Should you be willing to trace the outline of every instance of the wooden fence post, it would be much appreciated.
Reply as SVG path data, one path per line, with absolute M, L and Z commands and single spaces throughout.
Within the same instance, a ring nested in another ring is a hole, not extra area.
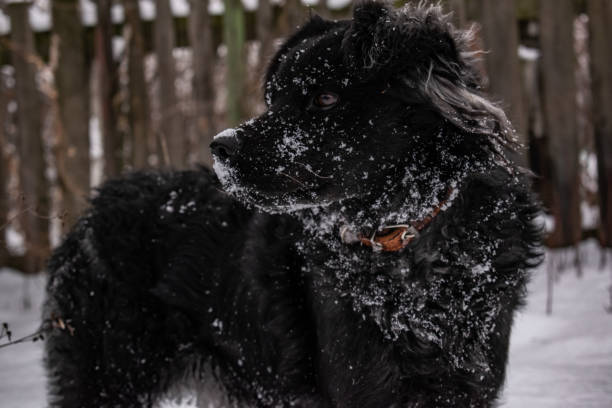
M 226 80 L 228 96 L 227 99 L 227 121 L 229 126 L 236 126 L 243 118 L 243 114 L 244 110 L 242 104 L 244 89 L 244 46 L 245 40 L 244 15 L 241 0 L 225 0 L 224 27 L 224 38 L 227 49 L 227 76 Z
M 90 192 L 90 149 L 89 132 L 90 110 L 89 69 L 86 59 L 84 31 L 81 22 L 78 0 L 52 0 L 52 6 L 54 42 L 57 48 L 57 65 L 54 71 L 55 82 L 57 90 L 58 116 L 56 157 L 58 172 L 58 180 L 62 193 L 62 206 L 65 214 L 64 223 L 64 231 L 68 230 L 80 215 L 87 204 L 87 198 Z
M 186 138 L 181 126 L 180 118 L 181 114 L 178 103 L 175 86 L 176 72 L 173 50 L 175 46 L 175 34 L 169 0 L 156 0 L 155 36 L 155 45 L 157 60 L 159 87 L 159 105 L 160 115 L 158 128 L 162 153 L 165 158 L 166 164 L 174 168 L 186 168 Z
M 605 247 L 612 247 L 612 54 L 610 50 L 610 41 L 612 37 L 612 3 L 608 0 L 589 0 L 587 3 L 589 18 L 591 70 L 593 102 L 593 117 L 598 168 L 598 173 L 602 242 Z
M 149 97 L 145 75 L 145 42 L 143 34 L 138 3 L 131 0 L 123 0 L 125 15 L 125 31 L 128 65 L 128 90 L 129 108 L 128 119 L 130 131 L 131 153 L 131 164 L 134 169 L 141 169 L 148 166 L 148 157 L 150 152 L 149 140 L 151 131 Z
M 97 13 L 98 19 L 95 31 L 95 45 L 96 53 L 98 93 L 100 108 L 100 120 L 104 150 L 104 175 L 108 178 L 117 177 L 121 172 L 123 165 L 123 141 L 117 127 L 117 111 L 114 100 L 118 90 L 118 78 L 117 65 L 113 59 L 112 42 L 111 0 L 97 0 Z
M 0 77 L 0 268 L 6 266 L 9 254 L 8 247 L 6 240 L 6 228 L 8 225 L 10 204 L 8 187 L 9 181 L 9 158 L 6 150 L 7 142 L 6 131 L 9 118 L 8 111 L 8 106 L 10 99 L 10 93 L 3 77 Z
M 517 133 L 518 141 L 524 146 L 528 146 L 526 114 L 521 85 L 521 74 L 518 55 L 518 45 L 519 39 L 515 0 L 498 0 L 493 2 L 488 0 L 481 0 L 480 4 L 482 32 L 482 37 L 486 54 L 485 59 L 488 82 L 488 92 L 497 100 L 501 101 L 502 107 L 506 110 L 514 128 Z M 526 150 L 518 155 L 517 160 L 521 165 L 527 167 L 528 163 Z
M 555 219 L 555 228 L 548 240 L 549 245 L 557 247 L 572 246 L 581 240 L 581 224 L 578 163 L 578 145 L 576 115 L 576 97 L 574 39 L 574 16 L 573 3 L 568 1 L 540 0 L 540 24 L 542 60 L 543 109 L 545 121 L 545 131 L 548 136 L 553 178 L 552 213 Z
M 42 96 L 37 85 L 37 72 L 33 33 L 30 27 L 28 13 L 31 2 L 9 3 L 7 9 L 12 22 L 11 39 L 12 58 L 15 71 L 15 84 L 18 107 L 17 123 L 18 127 L 17 149 L 19 157 L 19 181 L 22 207 L 20 221 L 25 240 L 26 254 L 24 272 L 29 273 L 39 272 L 44 267 L 44 263 L 49 253 L 49 188 L 46 176 L 46 167 L 42 135 Z
M 211 20 L 208 10 L 209 0 L 191 0 L 190 29 L 190 41 L 193 52 L 193 99 L 194 107 L 193 112 L 195 121 L 197 152 L 198 150 L 198 161 L 211 166 L 212 160 L 209 146 L 217 130 L 214 112 L 215 93 L 213 79 L 216 57 L 213 44 Z

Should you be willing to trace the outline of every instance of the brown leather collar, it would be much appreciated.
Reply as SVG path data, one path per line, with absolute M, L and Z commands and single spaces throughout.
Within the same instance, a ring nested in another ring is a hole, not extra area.
M 369 237 L 362 234 L 357 234 L 357 239 L 353 242 L 360 242 L 364 245 L 370 247 L 375 251 L 390 252 L 396 252 L 404 248 L 410 244 L 426 226 L 428 226 L 440 212 L 452 194 L 453 190 L 451 189 L 446 199 L 441 202 L 435 207 L 431 213 L 421 220 L 407 224 L 388 226 L 382 228 Z M 347 232 L 341 230 L 341 237 L 344 242 L 344 234 Z

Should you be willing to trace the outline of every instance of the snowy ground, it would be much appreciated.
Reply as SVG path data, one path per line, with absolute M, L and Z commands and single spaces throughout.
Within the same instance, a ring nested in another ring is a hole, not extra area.
M 581 248 L 583 260 L 583 277 L 578 279 L 574 270 L 564 270 L 554 288 L 554 309 L 552 317 L 545 314 L 546 285 L 546 264 L 537 271 L 531 284 L 528 306 L 518 317 L 512 339 L 508 380 L 502 403 L 503 408 L 587 408 L 612 407 L 612 315 L 606 312 L 610 300 L 608 290 L 612 273 L 612 263 L 602 270 L 598 267 L 599 255 L 593 243 L 589 243 Z M 42 353 L 41 343 L 26 343 L 0 349 L 0 405 L 4 408 L 40 408 L 45 406 L 45 388 L 41 363 Z M 15 338 L 36 331 L 44 286 L 44 278 L 29 278 L 26 285 L 22 277 L 8 270 L 0 270 L 0 322 L 9 322 Z M 33 304 L 29 310 L 23 306 L 24 292 L 28 292 Z
M 550 408 L 597 408 L 612 407 L 612 314 L 605 311 L 610 305 L 609 289 L 611 284 L 612 265 L 608 254 L 608 265 L 602 270 L 599 265 L 600 253 L 592 242 L 582 246 L 583 278 L 578 278 L 575 270 L 569 269 L 562 272 L 553 290 L 553 313 L 551 317 L 545 314 L 546 293 L 546 264 L 540 268 L 532 281 L 527 308 L 517 318 L 512 339 L 504 407 L 518 408 L 525 407 Z

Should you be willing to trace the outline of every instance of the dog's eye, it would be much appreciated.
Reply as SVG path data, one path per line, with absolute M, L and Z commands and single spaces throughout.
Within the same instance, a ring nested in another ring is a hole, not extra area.
M 322 92 L 315 95 L 313 99 L 313 105 L 321 109 L 328 109 L 336 105 L 339 99 L 338 95 L 334 93 L 330 92 Z

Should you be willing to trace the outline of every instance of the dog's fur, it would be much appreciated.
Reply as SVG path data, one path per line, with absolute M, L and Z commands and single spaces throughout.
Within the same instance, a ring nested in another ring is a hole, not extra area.
M 315 17 L 281 47 L 271 64 L 266 79 L 266 113 L 216 138 L 216 171 L 227 194 L 209 170 L 163 174 L 135 174 L 104 184 L 91 206 L 51 259 L 44 319 L 54 325 L 46 341 L 46 364 L 49 380 L 50 405 L 58 407 L 108 407 L 149 406 L 188 374 L 202 383 L 215 378 L 233 405 L 242 406 L 382 407 L 485 407 L 493 405 L 503 383 L 513 314 L 523 301 L 528 271 L 538 260 L 538 230 L 533 222 L 538 209 L 518 170 L 505 158 L 512 132 L 503 113 L 478 93 L 478 78 L 466 46 L 466 34 L 453 29 L 438 7 L 408 6 L 399 11 L 373 1 L 358 3 L 352 20 L 333 22 Z M 404 250 L 383 253 L 340 238 L 339 228 L 353 236 L 372 233 L 387 225 L 421 220 L 443 201 L 442 211 Z M 340 98 L 329 110 L 317 105 L 317 95 L 332 92 Z

